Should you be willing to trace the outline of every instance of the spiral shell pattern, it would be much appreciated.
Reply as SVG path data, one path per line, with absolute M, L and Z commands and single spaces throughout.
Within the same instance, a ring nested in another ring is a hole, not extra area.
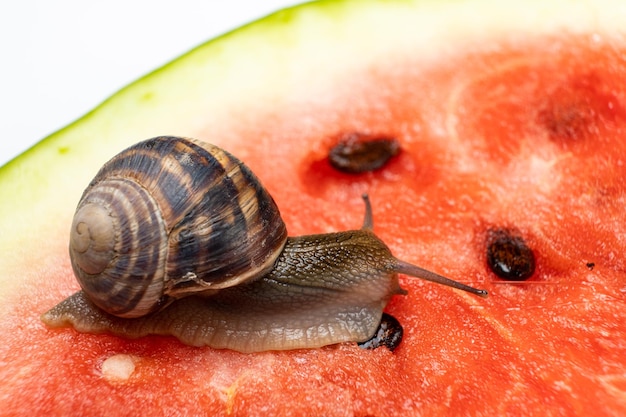
M 105 164 L 85 191 L 76 211 L 70 237 L 70 255 L 74 271 L 83 290 L 96 305 L 111 314 L 122 317 L 138 317 L 150 313 L 174 299 L 202 291 L 209 292 L 258 278 L 269 272 L 287 241 L 287 232 L 276 204 L 253 173 L 238 159 L 218 147 L 190 139 L 174 137 L 157 137 L 137 144 L 125 150 Z

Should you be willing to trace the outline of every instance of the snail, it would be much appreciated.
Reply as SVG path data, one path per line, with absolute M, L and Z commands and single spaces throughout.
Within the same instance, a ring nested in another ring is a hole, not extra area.
M 361 229 L 334 233 L 289 237 L 275 202 L 248 167 L 231 154 L 215 146 L 192 139 L 176 137 L 157 137 L 138 143 L 123 151 L 104 165 L 81 196 L 71 227 L 69 250 L 72 268 L 82 289 L 42 315 L 42 319 L 49 327 L 73 327 L 80 332 L 112 334 L 135 339 L 149 334 L 174 336 L 187 345 L 230 349 L 243 352 L 313 348 L 343 342 L 363 342 L 376 332 L 383 310 L 393 295 L 407 293 L 399 284 L 398 273 L 430 280 L 485 297 L 487 292 L 462 284 L 395 258 L 388 247 L 373 233 L 372 208 L 365 195 L 365 218 Z

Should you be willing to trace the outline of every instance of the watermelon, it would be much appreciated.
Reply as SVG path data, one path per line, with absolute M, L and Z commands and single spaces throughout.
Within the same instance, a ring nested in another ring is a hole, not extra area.
M 405 0 L 319 1 L 278 13 L 211 41 L 122 90 L 85 117 L 47 138 L 0 170 L 0 297 L 3 306 L 0 316 L 0 415 L 319 415 L 330 416 L 477 415 L 626 415 L 626 271 L 622 257 L 626 244 L 626 165 L 624 159 L 626 144 L 626 9 L 620 0 L 527 2 Z M 292 236 L 358 228 L 362 218 L 362 192 L 371 194 L 375 231 L 397 257 L 489 291 L 487 299 L 401 276 L 408 295 L 394 297 L 386 308 L 404 327 L 404 339 L 393 352 L 385 348 L 365 350 L 350 342 L 321 348 L 251 354 L 186 346 L 171 337 L 149 336 L 134 340 L 45 327 L 39 316 L 78 289 L 67 254 L 68 231 L 78 196 L 102 164 L 124 148 L 146 138 L 168 134 L 193 137 L 219 145 L 245 161 L 273 195 Z M 399 153 L 376 170 L 359 174 L 340 172 L 329 163 L 328 154 L 346 136 L 394 138 L 399 144 Z M 525 257 L 520 267 L 508 268 L 507 255 L 517 251 Z

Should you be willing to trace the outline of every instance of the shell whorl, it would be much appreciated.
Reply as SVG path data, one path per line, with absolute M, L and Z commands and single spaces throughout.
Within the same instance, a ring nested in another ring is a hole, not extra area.
M 94 303 L 112 314 L 123 317 L 135 317 L 146 314 L 155 308 L 154 300 L 159 300 L 162 294 L 167 237 L 165 228 L 156 203 L 147 191 L 134 182 L 121 178 L 110 178 L 102 181 L 92 187 L 80 204 L 75 215 L 70 236 L 70 255 L 74 271 L 84 291 L 89 294 Z
M 257 278 L 270 271 L 287 240 L 286 229 L 274 201 L 251 171 L 235 157 L 215 146 L 184 138 L 158 137 L 137 144 L 124 151 L 105 164 L 85 191 L 76 211 L 70 239 L 70 255 L 74 271 L 82 288 L 94 303 L 107 312 L 122 317 L 136 317 L 145 315 L 172 300 L 199 291 L 210 291 L 235 285 L 243 281 Z

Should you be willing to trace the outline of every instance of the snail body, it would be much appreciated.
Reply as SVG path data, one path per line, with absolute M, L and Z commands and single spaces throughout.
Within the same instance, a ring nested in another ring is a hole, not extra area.
M 398 282 L 398 273 L 420 277 L 484 296 L 487 292 L 472 288 L 394 258 L 389 249 L 372 231 L 372 211 L 367 197 L 365 220 L 361 229 L 325 234 L 289 237 L 274 201 L 251 171 L 232 155 L 212 145 L 178 137 L 159 137 L 142 142 L 124 151 L 104 166 L 84 193 L 75 215 L 70 242 L 72 265 L 82 289 L 41 316 L 50 327 L 73 327 L 80 332 L 110 333 L 131 339 L 151 334 L 174 336 L 188 345 L 230 349 L 245 352 L 318 347 L 348 341 L 361 342 L 367 340 L 376 332 L 384 308 L 393 295 L 406 293 Z M 141 183 L 131 194 L 132 198 L 118 203 L 116 197 L 134 181 Z M 128 223 L 117 220 L 130 212 Z M 149 202 L 136 202 L 141 197 Z M 113 234 L 117 237 L 106 243 Z

